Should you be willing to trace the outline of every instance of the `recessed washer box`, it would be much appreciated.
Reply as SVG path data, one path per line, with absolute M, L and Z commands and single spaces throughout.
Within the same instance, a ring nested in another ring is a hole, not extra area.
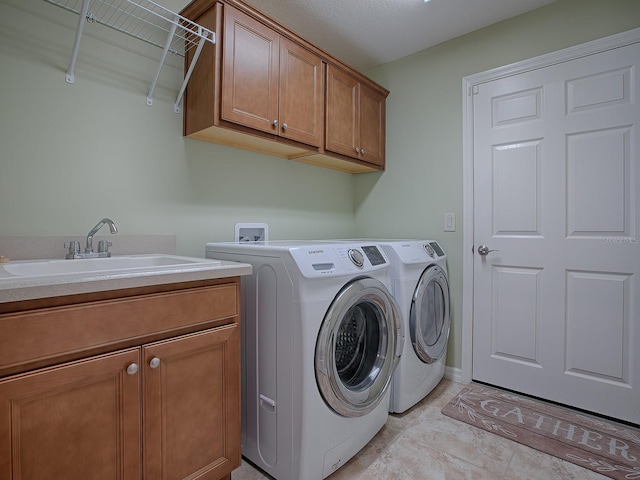
M 263 241 L 268 241 L 268 225 L 265 223 L 237 223 L 235 226 L 235 231 L 234 240 L 237 242 Z

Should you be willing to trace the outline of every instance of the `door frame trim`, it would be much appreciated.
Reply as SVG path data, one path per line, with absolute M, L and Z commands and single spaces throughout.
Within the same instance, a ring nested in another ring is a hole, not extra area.
M 474 287 L 473 253 L 474 237 L 474 183 L 473 168 L 474 164 L 473 151 L 473 94 L 481 84 L 588 56 L 640 42 L 640 27 L 625 32 L 609 36 L 579 45 L 468 76 L 462 78 L 463 134 L 463 282 L 462 321 L 461 382 L 470 383 L 473 377 L 472 357 L 473 353 L 473 309 Z

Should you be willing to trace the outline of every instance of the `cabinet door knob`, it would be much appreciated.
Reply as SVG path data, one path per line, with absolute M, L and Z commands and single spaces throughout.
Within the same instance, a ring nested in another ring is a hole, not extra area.
M 361 149 L 360 153 L 362 154 L 360 155 L 365 155 L 365 150 L 363 149 Z
M 282 128 L 283 130 L 287 130 L 288 126 L 286 123 L 283 123 Z
M 276 118 L 273 122 L 273 126 L 276 127 L 277 127 L 279 122 L 278 121 Z
M 136 363 L 132 363 L 127 367 L 127 371 L 126 369 L 128 375 L 135 375 L 138 371 L 138 366 Z
M 159 366 L 161 362 L 159 358 L 157 357 L 153 357 L 155 358 L 152 358 L 149 364 L 150 368 L 155 369 L 155 368 L 160 367 Z
M 360 153 L 360 149 L 357 147 L 355 147 L 356 154 L 357 152 L 359 154 Z

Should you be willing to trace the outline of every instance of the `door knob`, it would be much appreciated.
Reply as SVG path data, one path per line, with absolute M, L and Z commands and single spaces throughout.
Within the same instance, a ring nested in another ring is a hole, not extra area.
M 481 256 L 485 256 L 489 253 L 495 251 L 499 251 L 494 249 L 489 249 L 489 247 L 485 245 L 480 245 L 478 248 L 478 252 Z

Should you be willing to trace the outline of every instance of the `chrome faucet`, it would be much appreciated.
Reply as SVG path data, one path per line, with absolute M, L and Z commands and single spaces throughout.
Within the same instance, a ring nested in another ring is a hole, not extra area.
M 112 243 L 101 239 L 99 243 L 98 252 L 93 252 L 93 237 L 103 225 L 107 224 L 112 234 L 119 232 L 114 222 L 108 218 L 103 218 L 96 226 L 91 229 L 86 238 L 86 245 L 84 253 L 80 253 L 80 247 L 78 241 L 65 242 L 65 248 L 68 248 L 68 253 L 65 258 L 70 259 L 93 258 L 100 258 L 109 257 L 112 255 L 108 250 Z
M 107 224 L 109 226 L 111 234 L 117 234 L 118 230 L 115 224 L 112 220 L 108 218 L 103 218 L 88 234 L 86 240 L 85 254 L 90 254 L 94 253 L 92 243 L 93 237 L 103 225 Z M 99 252 L 102 253 L 109 253 L 107 252 Z M 110 255 L 104 255 L 109 257 Z

